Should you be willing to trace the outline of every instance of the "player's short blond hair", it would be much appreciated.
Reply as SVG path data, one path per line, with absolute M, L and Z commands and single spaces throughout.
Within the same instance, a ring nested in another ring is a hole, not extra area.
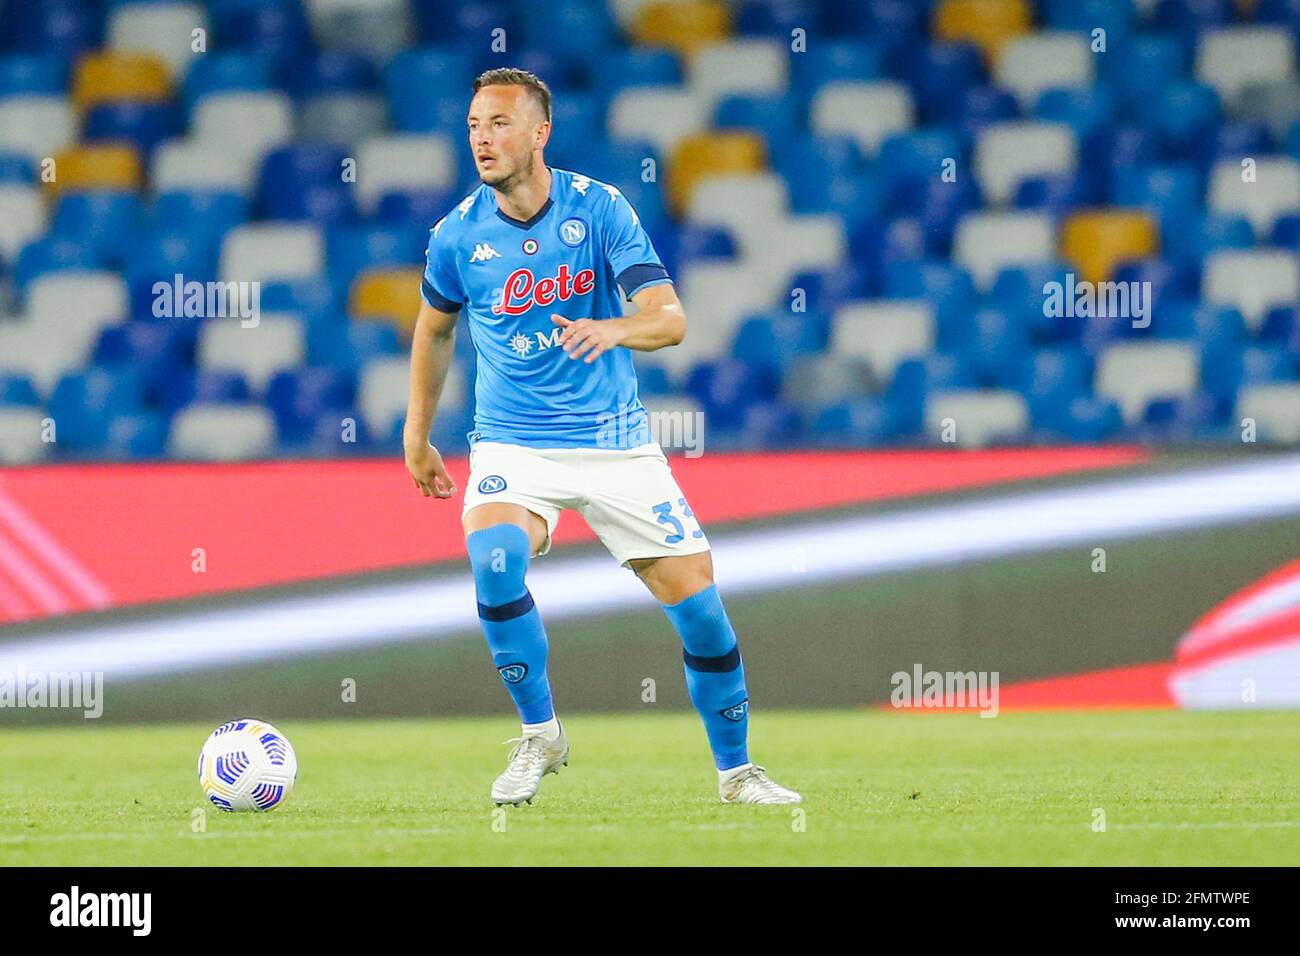
M 552 120 L 552 97 L 550 89 L 542 79 L 531 72 L 522 69 L 501 67 L 488 70 L 480 74 L 473 82 L 473 92 L 476 93 L 484 87 L 494 85 L 518 85 L 526 88 L 541 108 L 547 122 Z

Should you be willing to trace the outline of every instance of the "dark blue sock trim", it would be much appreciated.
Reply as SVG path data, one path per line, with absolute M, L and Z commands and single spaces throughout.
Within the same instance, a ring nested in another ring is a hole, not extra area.
M 534 600 L 530 592 L 526 591 L 522 597 L 506 604 L 493 607 L 478 603 L 478 613 L 480 618 L 485 621 L 496 622 L 508 621 L 522 616 L 534 609 Z
M 737 643 L 728 653 L 717 657 L 698 657 L 683 649 L 684 664 L 692 670 L 715 673 L 726 673 L 735 670 L 741 663 L 739 648 Z

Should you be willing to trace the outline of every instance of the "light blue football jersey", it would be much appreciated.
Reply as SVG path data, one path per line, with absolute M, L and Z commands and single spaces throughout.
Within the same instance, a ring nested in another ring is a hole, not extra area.
M 620 346 L 591 363 L 570 359 L 558 342 L 562 329 L 551 320 L 553 312 L 572 319 L 622 316 L 619 288 L 630 298 L 642 288 L 671 281 L 630 203 L 616 188 L 571 171 L 549 167 L 552 174 L 549 201 L 528 221 L 518 221 L 500 211 L 493 188 L 482 184 L 431 229 L 422 291 L 425 303 L 444 312 L 464 311 L 477 357 L 474 428 L 469 441 L 495 441 L 534 447 L 635 447 L 651 441 L 647 413 L 639 399 L 631 351 Z

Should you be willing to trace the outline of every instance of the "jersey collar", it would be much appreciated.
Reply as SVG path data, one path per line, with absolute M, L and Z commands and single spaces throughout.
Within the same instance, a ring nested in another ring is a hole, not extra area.
M 544 218 L 552 207 L 558 186 L 558 178 L 555 170 L 548 165 L 547 168 L 550 172 L 552 178 L 550 190 L 547 200 L 535 214 L 527 220 L 518 220 L 504 213 L 496 201 L 495 190 L 493 193 L 496 216 L 506 223 L 522 230 L 530 229 Z

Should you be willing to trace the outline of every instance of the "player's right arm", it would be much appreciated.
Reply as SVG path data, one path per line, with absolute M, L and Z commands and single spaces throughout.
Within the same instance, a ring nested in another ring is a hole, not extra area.
M 406 465 L 417 488 L 427 497 L 449 498 L 456 493 L 455 483 L 449 475 L 439 452 L 428 440 L 453 354 L 457 312 L 443 312 L 422 301 L 413 336 L 410 372 L 410 389 L 403 437 Z

